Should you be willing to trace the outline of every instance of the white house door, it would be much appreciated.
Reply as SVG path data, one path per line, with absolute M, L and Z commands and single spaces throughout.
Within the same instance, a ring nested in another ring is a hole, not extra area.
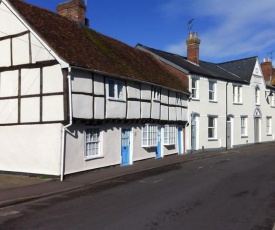
M 231 148 L 232 146 L 232 122 L 230 117 L 228 117 L 227 120 L 227 148 Z
M 254 129 L 255 143 L 261 142 L 260 141 L 260 118 L 254 118 Z
M 196 144 L 197 135 L 196 130 L 197 132 L 197 125 L 196 118 L 194 117 L 191 123 L 191 147 L 192 151 L 195 151 L 196 149 L 197 142 Z

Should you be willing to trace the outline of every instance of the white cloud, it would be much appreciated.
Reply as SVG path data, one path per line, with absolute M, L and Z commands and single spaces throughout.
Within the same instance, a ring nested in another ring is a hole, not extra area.
M 230 58 L 233 56 L 267 56 L 267 52 L 275 49 L 275 29 L 275 14 L 273 13 L 275 6 L 275 0 L 269 0 L 260 1 L 256 0 L 226 0 L 195 0 L 191 1 L 181 0 L 170 0 L 160 7 L 165 16 L 174 20 L 178 20 L 181 18 L 190 18 L 195 17 L 195 22 L 201 24 L 198 31 L 196 24 L 196 29 L 202 42 L 200 49 L 201 57 L 207 60 L 210 59 L 215 60 L 217 56 L 220 58 Z M 185 41 L 181 41 L 174 44 L 168 44 L 165 50 L 186 55 Z

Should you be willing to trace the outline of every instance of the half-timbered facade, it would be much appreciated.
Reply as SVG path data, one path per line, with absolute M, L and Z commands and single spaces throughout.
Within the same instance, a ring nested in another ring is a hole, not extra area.
M 217 149 L 228 148 L 261 142 L 274 141 L 274 137 L 275 129 L 274 125 L 275 119 L 274 96 L 274 87 L 266 84 L 260 65 L 258 58 L 254 57 L 222 63 L 212 63 L 199 60 L 199 51 L 200 39 L 198 39 L 196 33 L 191 33 L 186 41 L 187 47 L 187 57 L 182 56 L 158 50 L 138 44 L 137 48 L 152 54 L 159 60 L 188 75 L 189 79 L 189 91 L 193 94 L 188 104 L 189 115 L 188 116 L 189 127 L 186 136 L 187 152 Z
M 127 165 L 139 160 L 150 158 L 160 158 L 170 154 L 185 152 L 184 129 L 187 122 L 187 100 L 190 95 L 187 89 L 188 79 L 174 73 L 151 55 L 96 32 L 87 27 L 87 20 L 82 14 L 81 21 L 76 22 L 63 13 L 57 14 L 28 4 L 20 0 L 1 0 L 0 5 L 0 72 L 0 170 L 16 172 L 57 175 L 67 174 L 116 164 Z M 69 4 L 74 4 L 75 9 L 85 14 L 85 4 L 80 0 L 60 4 L 58 9 L 63 10 Z

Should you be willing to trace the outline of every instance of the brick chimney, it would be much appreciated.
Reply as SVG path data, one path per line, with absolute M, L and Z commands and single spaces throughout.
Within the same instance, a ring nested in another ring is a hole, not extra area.
M 270 82 L 272 78 L 272 71 L 273 73 L 272 69 L 273 71 L 272 63 L 270 58 L 264 58 L 262 63 L 261 64 L 261 68 L 264 76 L 265 82 L 271 83 Z
M 62 16 L 66 17 L 79 23 L 82 25 L 84 25 L 88 26 L 88 21 L 85 17 L 86 11 L 86 5 L 84 1 L 82 0 L 72 0 L 62 3 L 60 3 L 57 7 L 57 13 Z
M 201 42 L 199 38 L 197 38 L 197 33 L 195 32 L 193 33 L 189 33 L 189 36 L 187 40 L 186 39 L 187 51 L 187 60 L 188 60 L 194 63 L 199 64 L 199 48 L 200 42 Z

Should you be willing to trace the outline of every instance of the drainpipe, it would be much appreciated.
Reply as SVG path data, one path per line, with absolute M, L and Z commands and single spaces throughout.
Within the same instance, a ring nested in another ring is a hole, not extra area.
M 225 122 L 226 126 L 226 149 L 228 149 L 227 145 L 228 143 L 227 144 L 228 140 L 227 142 L 228 132 L 227 123 L 228 109 L 228 83 L 230 82 L 226 82 L 226 115 L 225 113 L 226 117 L 225 115 L 226 123 Z
M 71 67 L 69 67 L 68 70 L 68 77 L 67 75 L 68 81 L 68 87 L 69 105 L 69 124 L 68 124 L 62 128 L 62 142 L 61 159 L 61 166 L 60 177 L 60 181 L 63 181 L 64 179 L 65 161 L 65 134 L 68 129 L 66 129 L 72 125 L 72 97 L 71 80 Z

